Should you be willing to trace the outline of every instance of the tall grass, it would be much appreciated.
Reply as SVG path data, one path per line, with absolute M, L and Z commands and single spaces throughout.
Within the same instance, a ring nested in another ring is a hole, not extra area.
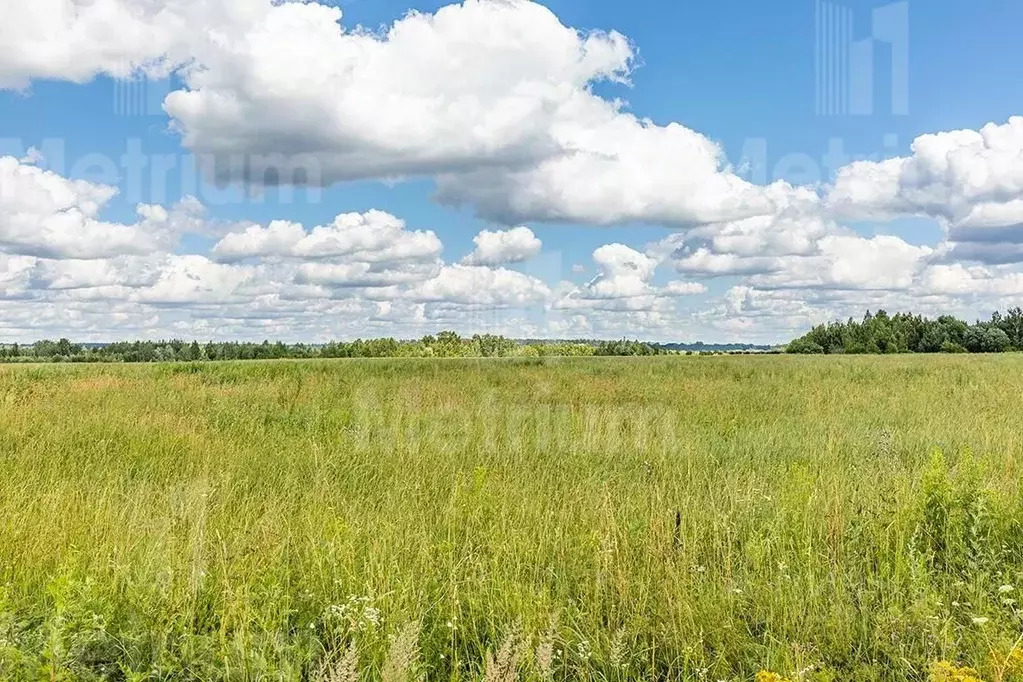
M 790 680 L 921 680 L 971 668 L 984 680 L 1023 679 L 1022 620 L 1016 589 L 1023 589 L 1023 510 L 1020 412 L 1022 357 L 774 357 L 717 358 L 330 361 L 183 365 L 0 367 L 0 680 L 101 680 L 751 680 L 762 670 Z

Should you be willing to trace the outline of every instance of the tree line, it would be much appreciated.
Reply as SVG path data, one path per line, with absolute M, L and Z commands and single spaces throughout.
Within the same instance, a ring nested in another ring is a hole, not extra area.
M 540 357 L 661 355 L 671 352 L 662 346 L 635 341 L 595 341 L 521 342 L 501 336 L 487 334 L 462 337 L 454 332 L 446 331 L 417 340 L 398 340 L 393 338 L 361 339 L 349 342 L 333 342 L 321 345 L 275 342 L 189 342 L 181 340 L 117 342 L 105 344 L 89 344 L 75 343 L 65 338 L 56 341 L 44 340 L 29 344 L 0 344 L 0 362 L 82 362 L 91 363 L 114 362 L 135 363 L 334 358 L 435 357 Z
M 788 353 L 807 354 L 965 353 L 992 353 L 1023 350 L 1023 309 L 1014 306 L 1005 313 L 995 312 L 989 321 L 977 321 L 971 325 L 948 314 L 932 319 L 909 313 L 889 314 L 883 310 L 872 313 L 868 310 L 862 321 L 833 322 L 815 327 L 807 334 L 790 342 L 786 349 Z

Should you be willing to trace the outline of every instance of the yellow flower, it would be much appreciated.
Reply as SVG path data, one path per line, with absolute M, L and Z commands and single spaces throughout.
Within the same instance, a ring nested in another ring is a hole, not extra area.
M 768 671 L 759 671 L 755 678 L 755 682 L 791 682 L 788 679 L 776 673 Z
M 1005 673 L 1010 675 L 1019 676 L 1023 676 L 1023 648 L 1017 644 L 1003 660 L 999 661 L 1000 656 L 996 656 L 996 662 L 1000 662 L 1004 667 Z
M 929 682 L 982 682 L 977 671 L 971 668 L 965 667 L 958 667 L 947 661 L 937 661 L 932 667 L 929 677 Z

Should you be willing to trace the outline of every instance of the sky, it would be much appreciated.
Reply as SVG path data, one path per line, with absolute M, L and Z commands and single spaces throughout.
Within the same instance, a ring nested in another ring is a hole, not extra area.
M 0 0 L 0 343 L 66 336 L 82 342 L 128 339 L 273 340 L 313 342 L 386 336 L 413 338 L 447 329 L 533 338 L 636 338 L 653 341 L 782 343 L 820 323 L 879 309 L 982 319 L 1023 299 L 1023 81 L 1016 30 L 1023 22 L 1023 3 L 997 0 L 979 5 L 962 0 L 614 1 L 600 0 L 333 1 L 190 0 Z

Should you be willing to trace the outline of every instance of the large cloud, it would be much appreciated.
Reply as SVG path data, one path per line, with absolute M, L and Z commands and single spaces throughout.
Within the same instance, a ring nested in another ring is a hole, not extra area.
M 0 88 L 25 88 L 32 79 L 55 79 L 84 82 L 100 74 L 126 78 L 139 66 L 159 67 L 164 55 L 175 51 L 188 27 L 172 8 L 181 2 L 144 0 L 2 0 L 0 6 Z
M 596 81 L 627 79 L 634 55 L 628 40 L 616 33 L 582 33 L 563 25 L 549 9 L 528 0 L 467 0 L 429 15 L 414 13 L 396 22 L 384 35 L 341 29 L 339 10 L 314 3 L 291 3 L 265 8 L 263 15 L 196 50 L 198 67 L 184 71 L 188 89 L 170 94 L 165 105 L 190 150 L 219 159 L 217 173 L 259 184 L 293 180 L 326 183 L 347 179 L 425 174 L 440 176 L 440 196 L 444 201 L 472 204 L 481 215 L 509 224 L 534 219 L 608 224 L 635 221 L 693 224 L 771 214 L 796 190 L 781 182 L 767 188 L 750 184 L 731 171 L 718 144 L 678 123 L 661 126 L 627 113 L 622 102 L 603 99 L 590 89 Z
M 248 168 L 221 167 L 221 172 L 250 174 L 253 181 L 263 182 L 261 165 L 303 167 L 312 182 L 465 170 L 485 165 L 523 165 L 561 151 L 551 131 L 594 80 L 625 78 L 633 53 L 624 37 L 615 33 L 582 34 L 562 25 L 546 7 L 526 0 L 472 0 L 440 9 L 435 15 L 412 13 L 381 34 L 341 28 L 341 10 L 316 3 L 271 4 L 265 0 L 254 2 L 248 18 L 217 33 L 216 39 L 193 44 L 197 66 L 183 71 L 188 89 L 170 94 L 165 105 L 191 150 L 228 160 L 235 155 L 282 155 Z
M 780 181 L 766 187 L 751 184 L 734 173 L 719 146 L 701 134 L 675 122 L 662 127 L 621 110 L 620 103 L 607 102 L 587 93 L 581 97 L 551 131 L 561 152 L 549 156 L 526 168 L 482 167 L 464 173 L 443 175 L 439 180 L 439 196 L 444 202 L 473 205 L 481 216 L 504 222 L 533 221 L 559 221 L 606 225 L 636 222 L 669 224 L 683 227 L 776 214 L 795 197 L 806 192 Z
M 827 197 L 829 207 L 837 216 L 854 219 L 885 220 L 905 216 L 924 216 L 937 219 L 945 226 L 951 241 L 964 242 L 1023 244 L 1023 117 L 1013 117 L 1003 124 L 988 123 L 979 130 L 957 130 L 920 136 L 911 144 L 912 155 L 876 162 L 860 161 L 840 169 Z
M 168 95 L 165 106 L 184 142 L 220 176 L 261 184 L 288 182 L 327 184 L 342 180 L 423 175 L 438 176 L 442 200 L 473 205 L 481 215 L 509 224 L 530 219 L 608 224 L 639 221 L 688 225 L 774 214 L 795 190 L 782 182 L 766 188 L 750 184 L 731 171 L 718 144 L 678 123 L 658 125 L 627 112 L 623 101 L 603 99 L 591 89 L 596 82 L 628 80 L 635 54 L 626 38 L 615 32 L 581 32 L 566 26 L 547 8 L 530 0 L 471 0 L 441 8 L 434 14 L 411 13 L 381 33 L 342 27 L 340 9 L 315 2 L 274 3 L 269 0 L 147 0 L 142 3 L 107 0 L 92 5 L 76 0 L 47 0 L 59 21 L 47 24 L 44 12 L 18 10 L 0 42 L 0 55 L 13 65 L 6 81 L 16 84 L 34 76 L 81 80 L 96 72 L 124 77 L 136 64 L 177 64 L 186 88 Z M 69 64 L 68 44 L 84 55 L 79 63 Z
M 116 188 L 80 180 L 72 180 L 12 157 L 0 157 L 0 249 L 9 253 L 56 258 L 100 258 L 123 254 L 143 254 L 172 244 L 195 218 L 195 207 L 191 200 L 184 200 L 176 210 L 168 211 L 162 207 L 142 204 L 138 206 L 139 222 L 129 225 L 102 221 L 98 216 L 117 193 Z

